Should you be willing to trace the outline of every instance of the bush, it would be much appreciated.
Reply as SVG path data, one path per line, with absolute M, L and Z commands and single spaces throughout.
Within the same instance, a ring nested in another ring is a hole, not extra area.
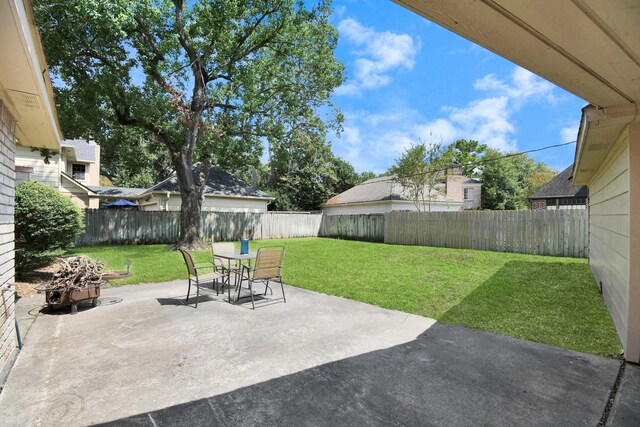
M 53 188 L 36 182 L 24 182 L 16 187 L 15 200 L 15 218 L 16 272 L 19 276 L 32 269 L 48 265 L 54 258 L 62 255 L 68 247 L 72 245 L 76 237 L 84 228 L 83 211 L 69 199 Z

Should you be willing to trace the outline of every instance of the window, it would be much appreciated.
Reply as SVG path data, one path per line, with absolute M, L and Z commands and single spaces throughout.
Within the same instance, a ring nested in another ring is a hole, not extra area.
M 72 177 L 77 180 L 85 180 L 86 165 L 80 164 L 72 164 Z
M 464 199 L 465 201 L 469 201 L 474 200 L 474 189 L 472 188 L 464 188 Z

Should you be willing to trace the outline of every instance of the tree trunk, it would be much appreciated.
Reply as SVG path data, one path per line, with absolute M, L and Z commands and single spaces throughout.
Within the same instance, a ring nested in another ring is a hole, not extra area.
M 186 159 L 178 159 L 174 164 L 180 186 L 181 202 L 180 236 L 178 246 L 193 249 L 203 248 L 204 246 L 200 233 L 201 218 L 202 196 L 200 188 L 195 182 L 192 170 L 193 164 Z

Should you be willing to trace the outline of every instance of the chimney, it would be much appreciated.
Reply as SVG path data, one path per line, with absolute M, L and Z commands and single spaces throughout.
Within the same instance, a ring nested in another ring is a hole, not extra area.
M 454 161 L 447 169 L 446 176 L 446 196 L 454 200 L 462 202 L 464 198 L 463 186 L 462 185 L 464 178 L 462 174 L 462 168 L 460 164 Z

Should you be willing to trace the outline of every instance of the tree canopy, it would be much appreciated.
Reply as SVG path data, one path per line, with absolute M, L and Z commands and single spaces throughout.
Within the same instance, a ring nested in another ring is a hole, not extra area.
M 394 176 L 393 180 L 402 186 L 408 197 L 414 201 L 416 208 L 420 211 L 426 208 L 429 212 L 431 209 L 431 203 L 435 195 L 434 188 L 437 183 L 444 181 L 446 174 L 446 168 L 450 162 L 448 156 L 445 156 L 447 150 L 440 144 L 436 143 L 428 144 L 421 142 L 408 148 L 402 156 L 396 160 L 395 164 L 389 169 L 389 173 Z
M 403 186 L 408 195 L 416 204 L 419 211 L 424 206 L 429 206 L 434 193 L 429 192 L 437 183 L 444 182 L 447 168 L 453 163 L 461 164 L 463 176 L 480 178 L 482 182 L 481 205 L 483 209 L 498 210 L 512 210 L 527 209 L 529 205 L 527 198 L 551 180 L 558 173 L 543 162 L 537 162 L 527 154 L 504 153 L 473 140 L 460 139 L 449 145 L 419 143 L 409 148 L 387 172 L 395 176 L 394 180 Z
M 506 154 L 494 149 L 487 149 L 481 169 L 482 191 L 482 208 L 496 210 L 514 210 L 527 209 L 529 206 L 527 198 L 541 187 L 550 181 L 558 173 L 542 162 L 537 162 L 527 154 L 515 155 Z
M 331 11 L 329 0 L 319 0 L 310 8 L 301 0 L 205 0 L 190 2 L 179 0 L 74 0 L 53 3 L 35 0 L 34 9 L 63 113 L 63 130 L 69 137 L 94 135 L 117 142 L 116 155 L 124 161 L 157 151 L 158 147 L 164 147 L 167 156 L 158 160 L 174 169 L 180 185 L 182 202 L 180 240 L 182 245 L 193 246 L 199 244 L 200 214 L 204 185 L 211 163 L 229 167 L 250 162 L 257 166 L 263 140 L 285 141 L 302 132 L 324 135 L 330 126 L 339 126 L 341 117 L 336 111 L 321 118 L 319 111 L 330 111 L 330 94 L 342 81 L 342 66 L 334 56 L 338 33 L 328 22 Z M 142 169 L 139 177 L 118 178 L 113 171 L 114 182 L 147 183 Z M 201 165 L 192 173 L 197 162 Z

